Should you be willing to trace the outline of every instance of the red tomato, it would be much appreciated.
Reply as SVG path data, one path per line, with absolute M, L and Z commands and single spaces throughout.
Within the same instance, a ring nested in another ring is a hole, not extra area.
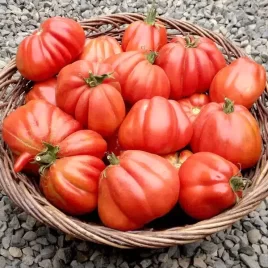
M 72 215 L 80 215 L 88 213 L 92 211 L 97 207 L 99 178 L 101 173 L 105 167 L 104 163 L 99 158 L 88 155 L 77 155 L 79 156 L 66 157 L 56 160 L 50 167 L 41 177 L 40 186 L 46 198 L 54 205 L 58 208 Z
M 179 171 L 180 185 L 180 189 L 179 202 L 182 208 L 187 214 L 196 219 L 201 220 L 208 219 L 219 214 L 225 210 L 231 207 L 235 204 L 238 197 L 243 189 L 244 185 L 243 181 L 240 175 L 239 169 L 234 164 L 223 158 L 215 154 L 208 152 L 201 152 L 193 155 L 186 160 L 182 165 Z
M 136 51 L 140 50 L 153 51 L 157 51 L 163 46 L 167 43 L 167 32 L 165 26 L 160 22 L 156 20 L 156 8 L 152 7 L 144 21 L 139 20 L 132 23 L 127 27 L 124 33 L 122 41 L 122 47 L 124 51 Z
M 107 149 L 107 142 L 97 133 L 90 130 L 81 130 L 81 125 L 69 115 L 60 110 L 59 108 L 44 101 L 40 100 L 33 100 L 25 105 L 18 108 L 6 117 L 3 122 L 2 136 L 4 140 L 8 145 L 14 154 L 20 155 L 14 166 L 15 173 L 22 170 L 24 166 L 34 159 L 36 155 L 47 149 L 47 144 L 60 147 L 57 153 L 57 157 L 73 156 L 78 155 L 89 155 L 101 158 Z
M 180 152 L 178 152 L 165 155 L 163 157 L 169 161 L 175 168 L 179 170 L 181 166 L 193 153 L 191 151 L 187 150 L 183 150 Z
M 194 123 L 200 112 L 203 107 L 210 102 L 210 100 L 208 96 L 204 94 L 196 94 L 198 93 L 194 94 L 188 98 L 185 98 L 178 101 L 184 111 L 192 123 Z
M 30 101 L 31 100 L 35 100 L 39 99 L 44 100 L 50 103 L 51 104 L 56 105 L 55 93 L 57 84 L 57 80 L 56 78 L 52 78 L 45 81 L 35 83 L 33 87 L 27 94 L 25 98 L 25 101 L 26 103 Z
M 166 73 L 170 81 L 171 87 L 171 97 L 178 100 L 183 97 L 188 97 L 195 93 L 202 93 L 209 89 L 212 80 L 217 72 L 227 65 L 226 64 L 224 57 L 213 41 L 208 38 L 202 37 L 195 38 L 193 37 L 177 37 L 168 44 L 162 47 L 156 60 L 156 64 L 162 68 Z
M 24 166 L 22 170 L 24 173 L 32 175 L 39 176 L 39 165 L 34 163 L 30 163 L 30 162 Z M 17 161 L 17 160 L 20 156 L 13 153 L 13 157 L 15 164 Z
M 81 60 L 85 60 L 93 62 L 101 62 L 107 58 L 113 55 L 118 54 L 122 52 L 122 49 L 120 45 L 114 37 L 108 36 L 101 36 L 90 40 L 86 42 L 85 46 L 79 58 Z
M 83 29 L 80 24 L 73 20 L 68 18 L 58 17 L 54 17 L 48 19 L 40 25 L 40 29 L 24 39 L 19 46 L 16 57 L 16 64 L 19 71 L 25 78 L 35 81 L 43 81 L 53 77 L 66 65 L 74 61 L 82 51 L 85 43 L 85 35 Z
M 224 68 L 217 73 L 212 82 L 210 88 L 210 97 L 213 102 L 223 102 L 225 97 L 233 100 L 235 104 L 239 104 L 244 106 L 250 108 L 256 100 L 260 97 L 264 90 L 266 85 L 266 73 L 265 68 L 261 65 L 246 57 L 242 57 L 234 61 L 229 65 Z
M 97 63 L 92 63 L 84 60 L 80 60 L 63 68 L 59 74 L 56 92 L 56 97 L 57 105 L 65 112 L 75 117 L 83 126 L 95 131 L 106 137 L 112 135 L 122 122 L 125 116 L 125 106 L 124 101 L 120 93 L 120 85 L 118 81 L 118 75 L 109 64 Z
M 149 100 L 141 100 L 134 105 L 119 128 L 119 142 L 122 147 L 127 150 L 141 150 L 157 154 L 168 154 L 176 151 L 186 146 L 191 140 L 193 130 L 192 125 L 180 106 L 176 101 L 166 99 L 162 97 L 155 97 Z
M 118 136 L 118 132 L 115 133 L 107 139 L 107 152 L 112 153 L 113 153 L 117 156 L 118 156 L 124 151 L 121 147 L 119 143 Z
M 123 98 L 127 103 L 133 104 L 139 100 L 144 99 L 149 99 L 155 96 L 160 96 L 168 98 L 170 94 L 170 84 L 167 76 L 163 70 L 158 66 L 153 64 L 157 53 L 152 52 L 148 54 L 137 51 L 133 51 L 129 52 L 125 52 L 108 58 L 105 62 L 111 64 L 115 70 L 119 75 L 119 80 L 121 85 Z
M 254 166 L 260 157 L 262 148 L 262 143 L 259 126 L 257 122 L 248 110 L 244 106 L 238 105 L 234 105 L 232 101 L 226 99 L 224 104 L 222 103 L 210 103 L 205 106 L 200 113 L 198 118 L 195 122 L 193 136 L 191 142 L 191 146 L 194 153 L 199 152 L 211 152 L 221 156 L 242 168 L 248 168 Z
M 104 170 L 100 179 L 99 189 L 98 208 L 99 215 L 103 223 L 107 226 L 114 229 L 125 231 L 139 229 L 149 222 L 168 213 L 178 201 L 179 191 L 179 180 L 177 170 L 167 161 L 160 156 L 141 151 L 124 151 L 118 159 L 114 155 L 109 157 L 111 165 Z

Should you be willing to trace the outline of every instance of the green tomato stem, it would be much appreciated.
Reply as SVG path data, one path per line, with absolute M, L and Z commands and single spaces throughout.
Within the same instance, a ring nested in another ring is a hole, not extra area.
M 158 53 L 153 51 L 152 51 L 148 53 L 146 57 L 148 61 L 152 64 L 154 64 L 155 61 L 158 55 Z
M 104 80 L 108 78 L 113 78 L 112 73 L 105 74 L 101 75 L 93 75 L 93 73 L 89 73 L 89 78 L 84 78 L 84 80 L 89 87 L 95 87 L 103 83 Z
M 154 0 L 152 6 L 147 15 L 144 21 L 149 25 L 155 26 L 153 25 L 155 25 L 157 12 L 155 6 L 155 0 Z
M 107 158 L 110 164 L 113 165 L 118 165 L 120 162 L 116 155 L 113 153 L 112 153 L 108 155 Z
M 185 39 L 186 44 L 186 48 L 196 48 L 198 44 L 198 38 L 196 38 L 193 36 L 186 36 Z
M 234 112 L 234 102 L 227 98 L 225 98 L 225 101 L 223 106 L 223 110 L 226 114 L 230 114 L 230 113 Z

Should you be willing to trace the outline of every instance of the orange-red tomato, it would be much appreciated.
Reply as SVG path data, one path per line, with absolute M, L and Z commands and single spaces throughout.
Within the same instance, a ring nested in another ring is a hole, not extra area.
M 170 163 L 160 156 L 141 151 L 124 151 L 118 159 L 114 156 L 110 157 L 111 165 L 104 170 L 100 179 L 98 205 L 98 210 L 100 218 L 105 225 L 111 228 L 124 231 L 139 229 L 149 222 L 168 213 L 174 207 L 178 200 L 180 185 L 177 171 Z
M 66 157 L 59 159 L 57 159 L 41 177 L 40 186 L 45 196 L 53 205 L 67 213 L 73 215 L 81 215 L 92 212 L 97 206 L 99 178 L 101 173 L 105 167 L 104 163 L 99 158 L 88 155 L 79 155 L 77 156 Z
M 192 135 L 193 128 L 191 123 L 176 100 L 168 100 L 162 97 L 154 97 L 151 99 L 138 101 L 131 109 L 119 129 L 119 142 L 123 149 L 130 150 L 141 150 L 162 155 L 171 153 L 183 148 L 190 142 Z
M 55 93 L 57 84 L 57 80 L 56 78 L 52 78 L 45 81 L 35 83 L 33 87 L 27 94 L 25 98 L 25 101 L 26 103 L 30 101 L 31 100 L 35 100 L 39 99 L 44 100 L 51 104 L 56 105 L 56 100 Z
M 182 150 L 182 151 L 169 154 L 162 156 L 166 159 L 177 169 L 179 170 L 181 166 L 193 153 L 191 151 L 187 150 Z
M 155 96 L 160 96 L 168 98 L 170 94 L 170 84 L 167 76 L 163 70 L 158 66 L 154 64 L 156 53 L 152 52 L 148 53 L 145 53 L 137 51 L 130 51 L 115 55 L 107 59 L 105 62 L 111 64 L 116 72 L 119 74 L 119 81 L 121 85 L 122 91 L 122 95 L 124 99 L 127 103 L 133 104 L 138 101 L 142 99 L 149 99 Z
M 62 68 L 76 59 L 82 51 L 85 43 L 85 34 L 83 29 L 79 23 L 71 19 L 62 17 L 54 17 L 48 19 L 41 24 L 40 29 L 36 31 L 31 35 L 25 38 L 19 45 L 16 57 L 16 65 L 20 73 L 29 80 L 38 81 L 44 81 L 56 75 Z
M 184 97 L 188 97 L 195 93 L 202 93 L 209 89 L 212 80 L 217 72 L 227 65 L 226 64 L 224 57 L 213 41 L 205 37 L 197 37 L 199 38 L 189 37 L 185 38 L 178 36 L 169 43 L 162 47 L 157 58 L 155 63 L 165 71 L 170 81 L 171 87 L 171 98 L 178 100 Z
M 85 60 L 93 62 L 101 62 L 107 58 L 113 55 L 118 54 L 122 52 L 122 49 L 120 45 L 114 37 L 108 36 L 101 36 L 96 38 L 87 40 L 84 48 L 80 56 L 79 57 L 80 60 Z
M 192 217 L 199 220 L 208 219 L 215 216 L 234 205 L 241 192 L 243 189 L 243 182 L 238 167 L 229 161 L 215 154 L 208 152 L 201 152 L 193 155 L 186 160 L 182 165 L 179 171 L 180 187 L 179 203 L 185 212 Z
M 208 96 L 204 94 L 199 94 L 197 93 L 187 98 L 182 99 L 178 101 L 184 111 L 192 123 L 194 123 L 200 112 L 203 107 L 210 102 L 210 100 Z
M 258 64 L 251 59 L 246 57 L 242 57 L 234 61 L 229 65 L 224 68 L 218 72 L 211 83 L 209 92 L 211 101 L 216 102 L 223 102 L 225 98 L 231 99 L 237 104 L 250 108 L 256 100 L 260 97 L 263 92 L 265 88 L 266 82 L 266 73 L 265 69 L 262 65 Z
M 103 136 L 107 137 L 113 134 L 117 129 L 125 117 L 125 106 L 124 101 L 120 93 L 120 87 L 118 74 L 114 70 L 109 64 L 99 63 L 93 63 L 83 60 L 79 60 L 63 68 L 59 74 L 58 79 L 56 93 L 56 98 L 57 106 L 67 113 L 71 115 L 84 126 L 99 133 Z
M 156 8 L 152 7 L 144 21 L 139 20 L 132 23 L 127 27 L 124 33 L 122 40 L 122 47 L 124 51 L 136 51 L 140 50 L 151 51 L 158 51 L 161 47 L 167 43 L 167 32 L 165 26 L 160 22 L 156 20 Z
M 225 103 L 216 103 L 212 102 L 208 104 L 203 108 L 194 124 L 194 130 L 191 142 L 191 147 L 193 152 L 211 152 L 219 155 L 230 161 L 239 167 L 244 168 L 249 168 L 255 165 L 260 157 L 262 148 L 262 141 L 259 127 L 257 122 L 250 112 L 244 106 L 238 105 L 234 105 L 232 101 L 226 98 Z

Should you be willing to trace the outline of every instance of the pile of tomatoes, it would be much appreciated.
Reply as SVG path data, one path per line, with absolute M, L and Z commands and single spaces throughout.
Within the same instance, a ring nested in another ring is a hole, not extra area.
M 18 70 L 25 78 L 35 83 L 26 96 L 25 104 L 9 114 L 3 122 L 2 135 L 14 155 L 14 171 L 35 174 L 40 176 L 40 189 L 49 202 L 69 215 L 81 215 L 90 213 L 96 209 L 103 224 L 111 228 L 125 231 L 138 229 L 157 218 L 164 216 L 178 203 L 186 213 L 197 220 L 208 219 L 233 206 L 242 195 L 245 183 L 240 170 L 253 167 L 261 156 L 262 142 L 259 125 L 249 110 L 265 89 L 266 73 L 264 67 L 245 57 L 239 58 L 228 65 L 223 55 L 214 42 L 205 37 L 187 36 L 177 36 L 168 42 L 166 27 L 156 19 L 155 9 L 152 9 L 144 21 L 133 22 L 125 30 L 121 44 L 113 37 L 105 35 L 86 40 L 84 31 L 78 23 L 70 19 L 57 17 L 47 19 L 38 31 L 25 38 L 19 46 L 16 59 Z

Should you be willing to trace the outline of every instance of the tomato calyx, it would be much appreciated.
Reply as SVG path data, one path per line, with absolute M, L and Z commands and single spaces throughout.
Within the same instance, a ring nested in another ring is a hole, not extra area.
M 187 36 L 183 39 L 185 39 L 185 43 L 186 43 L 185 47 L 188 48 L 196 48 L 198 44 L 198 38 L 196 38 L 193 36 Z
M 223 110 L 226 114 L 230 114 L 230 113 L 234 112 L 234 102 L 231 100 L 227 98 L 225 98 L 225 101 L 223 106 Z
M 112 153 L 108 155 L 107 158 L 111 166 L 112 165 L 118 165 L 120 162 L 117 156 L 113 153 Z
M 236 202 L 238 202 L 242 197 L 243 192 L 248 188 L 251 183 L 252 182 L 248 179 L 242 177 L 237 174 L 237 175 L 232 177 L 230 180 L 230 185 L 232 189 L 236 196 Z
M 84 78 L 84 80 L 88 86 L 93 87 L 95 87 L 103 83 L 104 80 L 108 78 L 113 78 L 112 73 L 105 74 L 101 75 L 94 75 L 93 73 L 89 73 L 89 77 L 88 78 Z
M 155 6 L 155 2 L 154 0 L 152 6 L 147 15 L 145 19 L 143 20 L 149 25 L 155 26 L 153 25 L 155 25 L 157 12 Z
M 45 149 L 34 157 L 34 163 L 36 163 L 40 165 L 39 172 L 41 175 L 44 174 L 45 170 L 51 166 L 57 159 L 57 155 L 59 151 L 59 146 L 54 146 L 48 143 L 44 142 Z
M 154 51 L 149 52 L 146 56 L 147 59 L 151 64 L 155 64 L 154 63 L 158 55 L 158 53 Z

